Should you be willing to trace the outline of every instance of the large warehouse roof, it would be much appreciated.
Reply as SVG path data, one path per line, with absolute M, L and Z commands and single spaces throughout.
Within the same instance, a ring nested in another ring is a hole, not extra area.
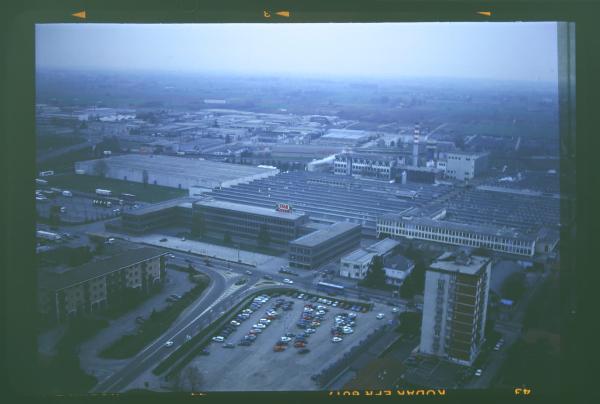
M 221 183 L 238 179 L 262 174 L 277 173 L 277 170 L 246 165 L 218 162 L 206 160 L 157 155 L 138 155 L 130 154 L 128 155 L 116 156 L 103 159 L 111 169 L 116 169 L 129 170 L 141 172 L 145 170 L 149 173 L 160 171 L 160 175 L 172 177 L 185 177 L 199 180 L 196 182 L 201 183 L 207 180 Z M 85 163 L 94 164 L 94 161 L 89 161 Z

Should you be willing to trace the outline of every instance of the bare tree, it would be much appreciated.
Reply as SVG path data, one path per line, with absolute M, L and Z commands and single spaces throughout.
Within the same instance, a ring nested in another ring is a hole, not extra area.
M 197 366 L 191 365 L 182 370 L 176 377 L 175 383 L 177 390 L 182 391 L 196 391 L 201 386 L 203 377 L 200 371 Z

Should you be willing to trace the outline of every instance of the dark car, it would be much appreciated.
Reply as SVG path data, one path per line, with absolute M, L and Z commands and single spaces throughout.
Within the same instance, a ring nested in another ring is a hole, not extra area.
M 249 346 L 253 343 L 249 340 L 245 339 L 241 341 L 237 344 L 239 345 L 242 346 Z
M 298 354 L 306 354 L 310 352 L 310 349 L 306 348 L 301 348 L 303 349 L 298 350 Z
M 207 349 L 203 349 L 200 351 L 200 355 L 205 355 L 205 356 L 210 354 L 210 353 Z
M 169 240 L 166 238 L 162 238 L 158 241 L 163 242 L 165 242 Z
M 137 322 L 135 323 L 141 324 L 145 322 L 145 320 L 142 316 L 138 316 L 135 321 Z
M 235 345 L 231 343 L 225 343 L 221 346 L 224 348 L 228 348 L 230 349 L 235 347 Z
M 264 274 L 263 279 L 269 280 L 273 280 L 273 279 L 272 277 L 268 275 L 265 275 Z

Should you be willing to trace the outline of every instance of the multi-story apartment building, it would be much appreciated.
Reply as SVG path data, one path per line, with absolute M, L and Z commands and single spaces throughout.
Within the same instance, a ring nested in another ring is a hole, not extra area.
M 289 267 L 308 269 L 314 269 L 341 255 L 350 250 L 359 246 L 361 235 L 361 225 L 347 222 L 337 222 L 326 228 L 305 235 L 290 242 L 289 257 Z
M 446 252 L 434 262 L 426 272 L 420 347 L 420 353 L 434 355 L 456 363 L 469 366 L 473 363 L 480 351 L 484 336 L 491 269 L 491 259 L 486 257 L 470 256 L 463 253 L 456 256 Z
M 155 248 L 143 247 L 124 252 L 109 258 L 91 262 L 75 268 L 71 268 L 61 271 L 40 270 L 38 277 L 38 306 L 41 313 L 59 322 L 79 314 L 96 312 L 110 306 L 119 305 L 126 291 L 136 290 L 144 294 L 149 294 L 164 280 L 165 266 L 164 252 Z

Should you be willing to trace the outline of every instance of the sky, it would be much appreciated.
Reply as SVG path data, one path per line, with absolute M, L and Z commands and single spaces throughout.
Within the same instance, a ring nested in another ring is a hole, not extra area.
M 36 68 L 115 70 L 134 70 L 262 75 L 278 75 L 337 77 L 363 77 L 388 79 L 410 77 L 465 78 L 557 82 L 557 26 L 555 22 L 520 22 L 498 23 L 483 22 L 479 23 L 392 23 L 240 24 L 37 24 L 36 29 Z

